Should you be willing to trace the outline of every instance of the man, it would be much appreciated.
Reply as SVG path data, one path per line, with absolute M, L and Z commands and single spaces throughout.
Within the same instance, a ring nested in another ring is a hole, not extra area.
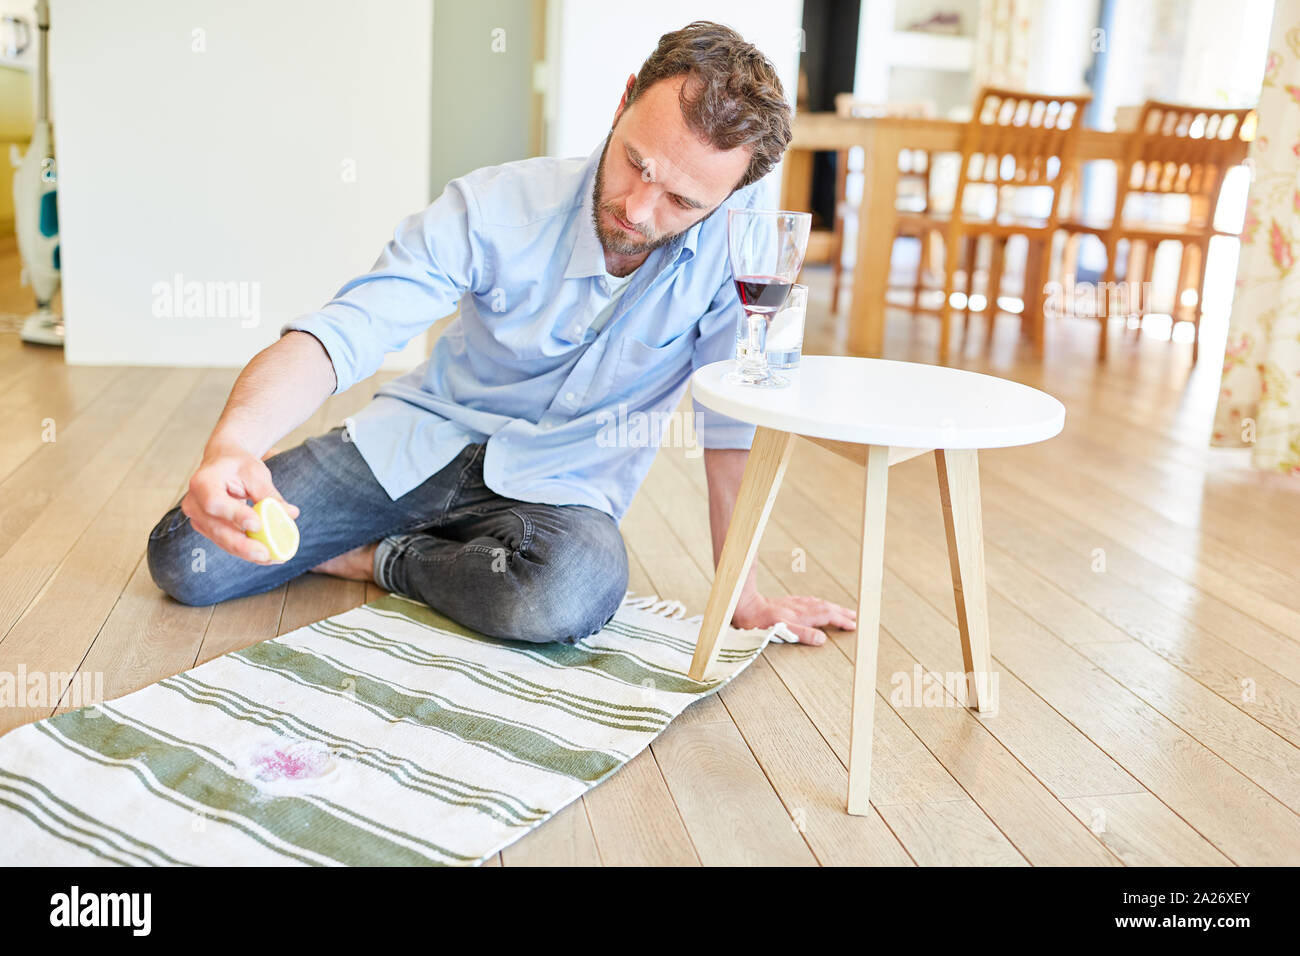
M 601 629 L 617 611 L 626 592 L 629 563 L 618 525 L 654 458 L 656 441 L 609 441 L 611 417 L 668 413 L 677 405 L 694 368 L 732 356 L 740 308 L 726 257 L 726 208 L 775 205 L 764 178 L 790 140 L 790 110 L 771 62 L 730 28 L 698 21 L 663 37 L 638 74 L 629 77 L 604 145 L 585 160 L 537 158 L 480 169 L 453 181 L 429 208 L 402 221 L 371 272 L 348 282 L 322 310 L 283 325 L 280 339 L 255 357 L 239 377 L 183 499 L 152 529 L 147 556 L 155 583 L 183 604 L 208 604 L 269 590 L 309 570 L 375 583 L 425 603 L 481 633 L 530 641 L 572 643 Z M 458 304 L 461 313 L 439 338 L 428 362 L 383 387 L 354 421 L 268 458 L 271 444 L 308 418 L 325 400 L 373 374 L 384 359 Z M 696 406 L 696 424 L 704 450 L 715 564 L 721 549 L 755 429 Z M 804 643 L 824 643 L 823 625 L 852 628 L 854 612 L 816 598 L 759 595 L 752 567 L 732 622 L 742 628 L 786 622 Z M 268 496 L 282 499 L 301 526 L 301 545 L 292 560 L 273 565 L 265 548 L 245 535 L 259 523 L 248 503 Z

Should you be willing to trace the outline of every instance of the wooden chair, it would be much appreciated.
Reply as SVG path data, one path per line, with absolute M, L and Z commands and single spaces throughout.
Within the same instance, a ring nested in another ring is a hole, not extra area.
M 1134 283 L 1132 251 L 1136 242 L 1143 244 L 1143 290 L 1150 287 L 1156 249 L 1162 241 L 1178 241 L 1182 248 L 1182 264 L 1172 317 L 1175 321 L 1183 291 L 1195 285 L 1198 300 L 1191 316 L 1194 327 L 1192 362 L 1197 363 L 1209 244 L 1214 235 L 1234 235 L 1214 227 L 1215 214 L 1227 171 L 1245 161 L 1250 141 L 1254 136 L 1256 120 L 1255 110 L 1187 106 L 1151 100 L 1145 103 L 1119 169 L 1114 210 L 1109 221 L 1097 222 L 1075 217 L 1066 218 L 1060 224 L 1073 244 L 1083 235 L 1096 235 L 1105 246 L 1107 262 L 1096 310 L 1100 326 L 1099 359 L 1106 359 L 1109 315 L 1106 306 L 1110 290 L 1115 289 L 1119 242 L 1127 241 L 1130 254 L 1126 282 Z M 1125 214 L 1129 198 L 1143 194 L 1187 196 L 1189 213 L 1186 223 L 1168 223 L 1136 219 Z M 1197 249 L 1197 270 L 1191 270 L 1187 253 L 1190 247 Z M 1138 315 L 1145 314 L 1145 302 Z
M 847 201 L 847 184 L 850 150 L 844 149 L 837 152 L 837 174 L 833 237 L 831 248 L 832 275 L 831 312 L 837 313 L 843 271 L 844 226 L 846 214 L 850 211 Z M 897 116 L 912 118 L 934 118 L 934 105 L 927 102 L 905 103 L 878 103 L 854 98 L 849 92 L 835 96 L 835 112 L 842 117 Z M 908 210 L 925 212 L 929 207 L 930 152 L 922 150 L 905 150 L 900 155 L 900 183 L 911 182 L 919 187 L 919 202 Z M 921 277 L 929 259 L 926 235 L 902 225 L 895 235 L 919 239 L 921 243 L 921 261 L 914 293 L 918 302 L 922 286 Z
M 972 115 L 963 133 L 960 164 L 953 211 L 945 215 L 930 213 L 901 213 L 899 221 L 912 230 L 936 230 L 944 236 L 944 298 L 940 311 L 939 362 L 947 363 L 949 352 L 954 275 L 965 244 L 967 267 L 966 326 L 968 330 L 977 240 L 987 235 L 993 244 L 986 296 L 991 340 L 1007 240 L 1013 235 L 1025 235 L 1029 244 L 1024 283 L 1023 330 L 1029 332 L 1037 358 L 1043 356 L 1042 313 L 1044 262 L 1057 229 L 1062 191 L 1071 175 L 1076 138 L 1089 96 L 1054 96 L 988 87 L 979 92 Z M 1013 193 L 1026 188 L 1048 189 L 1045 216 L 1023 216 L 1004 207 L 1004 201 Z M 993 192 L 989 217 L 968 216 L 965 206 L 968 196 L 982 188 Z

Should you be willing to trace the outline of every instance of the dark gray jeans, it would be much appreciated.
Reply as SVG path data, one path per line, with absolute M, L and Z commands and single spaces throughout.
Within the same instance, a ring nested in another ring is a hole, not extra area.
M 323 561 L 377 540 L 374 574 L 379 586 L 422 602 L 479 633 L 528 641 L 572 643 L 601 629 L 620 607 L 628 582 L 628 557 L 617 524 L 608 514 L 586 506 L 529 503 L 500 496 L 485 485 L 482 472 L 484 445 L 470 444 L 444 468 L 398 500 L 390 499 L 341 426 L 267 459 L 276 489 L 299 510 L 300 546 L 294 558 L 282 564 L 261 566 L 231 555 L 197 532 L 177 503 L 150 533 L 146 560 L 156 585 L 186 605 L 208 605 L 277 588 Z

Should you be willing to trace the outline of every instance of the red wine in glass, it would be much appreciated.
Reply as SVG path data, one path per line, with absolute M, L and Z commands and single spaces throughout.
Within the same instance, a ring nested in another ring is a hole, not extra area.
M 773 314 L 784 305 L 793 282 L 780 277 L 764 275 L 737 277 L 734 281 L 741 303 L 748 312 Z

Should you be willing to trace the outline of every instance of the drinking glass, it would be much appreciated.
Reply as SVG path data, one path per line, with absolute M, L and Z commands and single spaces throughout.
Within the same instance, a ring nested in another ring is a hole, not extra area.
M 772 316 L 767 333 L 766 350 L 769 367 L 773 369 L 790 369 L 798 367 L 803 343 L 808 299 L 808 287 L 797 283 L 792 285 L 785 305 Z
M 789 379 L 771 371 L 767 358 L 766 342 L 769 323 L 783 306 L 802 265 L 811 225 L 811 213 L 777 210 L 732 209 L 728 211 L 728 246 L 732 275 L 745 313 L 745 334 L 737 346 L 737 367 L 723 378 L 729 382 L 770 388 L 788 386 Z

